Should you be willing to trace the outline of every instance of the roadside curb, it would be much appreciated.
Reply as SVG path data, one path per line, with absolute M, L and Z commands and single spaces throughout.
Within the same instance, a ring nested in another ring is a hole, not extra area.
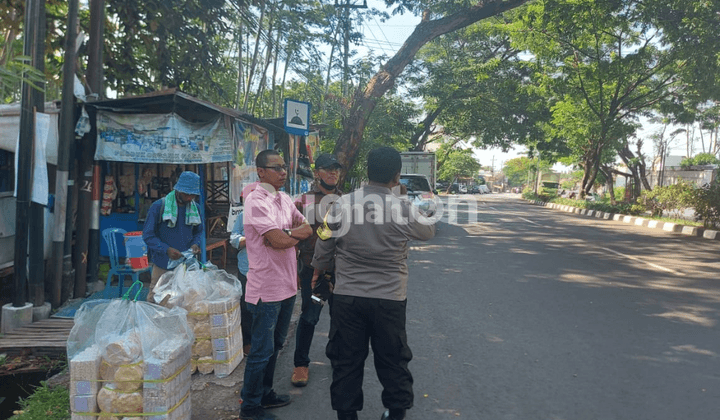
M 664 231 L 670 233 L 678 234 L 686 236 L 699 237 L 711 240 L 720 241 L 720 231 L 707 229 L 702 227 L 685 225 L 644 218 L 642 217 L 611 213 L 594 210 L 576 208 L 572 206 L 546 202 L 535 200 L 529 200 L 523 199 L 530 203 L 556 210 L 606 220 L 611 220 L 642 227 Z

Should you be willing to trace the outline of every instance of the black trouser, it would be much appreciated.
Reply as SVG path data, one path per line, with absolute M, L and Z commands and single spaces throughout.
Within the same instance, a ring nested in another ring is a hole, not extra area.
M 335 295 L 331 309 L 331 325 L 326 353 L 331 362 L 333 373 L 331 388 L 331 400 L 332 408 L 337 411 L 360 411 L 363 407 L 363 395 L 362 388 L 364 364 L 369 352 L 368 341 L 372 347 L 376 372 L 383 387 L 382 400 L 384 407 L 391 409 L 410 409 L 413 404 L 412 376 L 407 366 L 412 357 L 412 353 L 407 343 L 406 324 L 406 301 L 396 301 L 381 299 Z

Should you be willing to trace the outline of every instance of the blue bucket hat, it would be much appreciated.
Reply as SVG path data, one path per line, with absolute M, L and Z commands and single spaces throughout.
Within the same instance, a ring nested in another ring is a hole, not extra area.
M 179 177 L 177 182 L 174 187 L 174 190 L 187 194 L 196 195 L 200 196 L 200 179 L 199 175 L 193 172 L 189 171 L 184 171 Z

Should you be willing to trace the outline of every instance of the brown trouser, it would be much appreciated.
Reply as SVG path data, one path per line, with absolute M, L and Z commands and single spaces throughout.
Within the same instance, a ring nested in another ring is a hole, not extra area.
M 154 264 L 153 265 L 151 276 L 151 281 L 147 298 L 147 302 L 156 303 L 154 300 L 154 289 L 160 277 L 169 270 L 163 269 Z

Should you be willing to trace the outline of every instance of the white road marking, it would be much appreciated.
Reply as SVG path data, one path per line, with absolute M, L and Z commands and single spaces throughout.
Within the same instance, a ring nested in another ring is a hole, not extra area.
M 524 221 L 538 226 L 543 226 L 543 227 L 545 226 L 541 225 L 540 224 L 527 219 L 522 217 L 517 217 L 520 219 Z
M 659 270 L 667 272 L 680 276 L 684 276 L 685 274 L 656 264 L 644 261 L 642 259 L 629 255 L 623 254 L 617 251 L 608 248 L 600 247 L 600 249 L 613 253 L 617 255 L 646 264 L 650 266 Z

